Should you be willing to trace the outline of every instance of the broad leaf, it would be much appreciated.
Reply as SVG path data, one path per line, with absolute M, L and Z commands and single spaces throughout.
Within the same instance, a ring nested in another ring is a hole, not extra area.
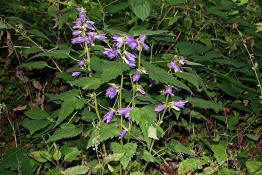
M 36 62 L 31 62 L 22 64 L 21 67 L 24 67 L 28 69 L 42 69 L 48 66 L 47 62 L 43 61 L 34 61 Z
M 137 17 L 143 20 L 144 20 L 150 15 L 151 9 L 151 4 L 149 0 L 130 0 L 130 2 L 131 8 Z
M 81 134 L 82 130 L 74 125 L 72 124 L 66 124 L 62 125 L 60 129 L 57 129 L 53 135 L 49 137 L 50 138 L 46 141 L 48 142 L 52 142 L 66 138 L 69 138 L 74 137 L 80 134 Z
M 110 146 L 114 153 L 117 154 L 124 154 L 120 159 L 121 164 L 122 164 L 124 169 L 126 169 L 127 166 L 129 162 L 132 158 L 133 156 L 136 152 L 137 144 L 135 143 L 128 143 L 124 145 L 120 145 L 119 143 L 112 142 Z
M 25 119 L 23 122 L 23 126 L 29 130 L 31 135 L 33 135 L 35 132 L 40 130 L 44 128 L 49 125 L 49 121 L 45 120 L 33 120 Z
M 126 71 L 130 68 L 129 67 L 128 65 L 124 63 L 114 62 L 107 62 L 105 63 L 104 63 L 102 67 L 103 67 L 102 76 L 101 74 L 102 81 L 107 82 L 118 77 L 120 75 L 125 71 Z
M 103 82 L 102 81 L 100 78 L 94 78 L 83 77 L 79 78 L 76 80 L 68 82 L 72 85 L 80 87 L 83 89 L 94 89 L 94 90 L 100 87 Z
M 41 119 L 45 119 L 49 117 L 49 115 L 45 110 L 37 109 L 31 109 L 33 110 L 26 111 L 24 114 L 28 117 L 32 119 L 41 120 Z
M 76 166 L 69 168 L 68 168 L 63 172 L 66 173 L 68 175 L 83 175 L 87 173 L 89 169 L 88 166 L 80 165 L 81 166 Z
M 187 101 L 197 107 L 207 109 L 215 109 L 213 110 L 218 111 L 222 109 L 222 105 L 215 103 L 211 101 L 209 101 L 199 98 L 198 98 L 191 97 L 187 98 Z

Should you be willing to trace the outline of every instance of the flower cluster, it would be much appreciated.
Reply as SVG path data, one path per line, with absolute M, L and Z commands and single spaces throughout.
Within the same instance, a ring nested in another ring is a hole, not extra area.
M 71 40 L 72 44 L 82 43 L 86 42 L 92 44 L 93 44 L 94 40 L 97 39 L 105 42 L 106 36 L 105 34 L 98 34 L 95 32 L 95 28 L 93 27 L 94 23 L 93 21 L 88 21 L 87 19 L 85 10 L 82 8 L 77 8 L 77 10 L 79 13 L 77 20 L 75 22 L 75 26 L 73 26 L 74 31 L 73 29 L 72 35 L 77 36 Z M 88 29 L 91 32 L 86 33 Z
M 174 60 L 175 61 L 171 61 L 169 65 L 171 69 L 172 69 L 176 72 L 182 72 L 181 67 L 180 69 L 179 65 L 184 65 L 186 62 L 186 58 L 185 57 L 181 57 L 178 62 L 177 56 L 178 57 L 179 56 L 175 55 Z

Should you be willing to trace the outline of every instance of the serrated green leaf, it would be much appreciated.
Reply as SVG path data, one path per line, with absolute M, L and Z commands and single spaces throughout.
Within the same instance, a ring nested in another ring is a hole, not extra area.
M 249 174 L 256 175 L 261 175 L 262 173 L 262 163 L 261 161 L 253 160 L 248 160 L 250 161 L 246 161 L 246 166 L 249 173 Z
M 47 141 L 48 142 L 52 142 L 66 138 L 69 138 L 74 137 L 80 134 L 81 134 L 82 130 L 74 125 L 72 124 L 66 124 L 62 125 L 60 129 L 56 130 L 54 134 L 52 136 L 51 135 Z
M 51 160 L 52 156 L 51 155 L 48 151 L 42 150 L 44 151 L 35 151 L 30 153 L 30 157 L 39 162 L 43 163 L 49 160 Z
M 200 87 L 200 81 L 199 79 L 195 74 L 186 72 L 176 72 L 175 74 L 176 76 L 189 82 L 192 84 L 199 90 L 200 89 L 199 85 Z
M 75 98 L 73 98 L 73 99 L 65 101 L 64 103 L 63 101 L 61 108 L 59 112 L 58 119 L 55 126 L 56 126 L 63 122 L 74 110 L 74 106 L 71 104 L 74 102 Z
M 120 154 L 124 153 L 123 157 L 120 158 L 120 161 L 123 166 L 123 167 L 125 170 L 129 162 L 132 158 L 136 152 L 137 144 L 135 143 L 128 143 L 124 145 L 120 145 L 119 143 L 112 142 L 110 146 L 114 153 L 116 154 Z
M 144 173 L 138 172 L 134 172 L 129 175 L 146 175 Z
M 146 35 L 156 35 L 166 33 L 169 31 L 163 30 L 158 30 L 154 31 L 148 30 L 134 30 L 136 31 L 132 31 L 131 33 L 133 36 Z
M 102 142 L 110 138 L 112 138 L 116 136 L 120 135 L 121 131 L 122 130 L 118 127 L 118 123 L 111 123 L 109 124 L 102 122 L 100 123 L 99 123 L 94 127 L 92 132 L 88 141 L 87 149 L 91 147 L 92 146 L 98 145 Z
M 23 49 L 23 56 L 27 57 L 26 58 L 31 54 L 33 54 L 41 51 L 41 49 L 37 48 L 39 47 L 34 46 L 29 48 Z
M 80 87 L 83 89 L 92 89 L 94 90 L 100 87 L 102 84 L 103 83 L 101 79 L 99 78 L 94 78 L 83 77 L 79 78 L 73 81 L 68 82 L 72 85 Z
M 214 102 L 205 100 L 200 98 L 190 97 L 186 99 L 188 100 L 187 101 L 197 107 L 207 109 L 215 109 L 213 110 L 218 111 L 222 109 L 222 105 L 215 103 Z
M 34 35 L 45 39 L 49 41 L 51 41 L 49 39 L 45 34 L 40 31 L 36 29 L 33 29 L 25 31 L 27 32 Z
M 119 12 L 124 9 L 128 7 L 129 3 L 128 5 L 128 2 L 120 2 L 114 5 L 111 5 L 105 8 L 107 9 L 104 9 L 110 13 L 115 13 Z
M 62 168 L 57 168 L 53 169 L 50 169 L 47 173 L 46 175 L 62 175 L 61 170 L 62 172 Z
M 57 12 L 57 7 L 53 5 L 54 6 L 49 6 L 48 9 L 48 15 L 54 17 L 56 16 Z
M 118 77 L 120 75 L 125 71 L 129 70 L 129 66 L 128 65 L 124 63 L 114 62 L 107 62 L 102 65 L 103 68 L 101 77 L 103 81 L 103 82 L 107 82 Z
M 25 119 L 23 122 L 23 126 L 29 130 L 31 135 L 33 135 L 35 132 L 40 130 L 44 128 L 49 125 L 49 121 L 45 120 L 33 120 Z
M 81 166 L 76 166 L 69 168 L 68 168 L 63 172 L 67 174 L 65 175 L 83 175 L 87 173 L 89 169 L 89 168 L 88 166 L 80 165 Z
M 190 155 L 195 155 L 195 153 L 193 152 L 188 148 L 184 146 L 184 145 L 177 141 L 173 139 L 172 139 L 168 145 L 168 148 L 177 153 L 182 153 Z
M 203 165 L 207 164 L 210 160 L 208 157 L 203 157 L 205 158 L 190 158 L 185 160 L 180 163 L 178 170 L 178 175 L 184 175 L 191 171 L 194 172 L 195 170 L 202 169 Z
M 157 116 L 153 106 L 146 106 L 142 108 L 137 108 L 133 109 L 130 113 L 130 117 L 133 118 L 131 119 L 138 123 L 143 133 L 145 139 L 147 143 L 147 146 L 150 147 L 151 141 L 151 140 L 148 136 L 148 131 L 150 126 L 154 124 L 156 120 L 156 116 Z
M 34 61 L 36 62 L 31 62 L 22 64 L 21 67 L 24 67 L 28 69 L 42 69 L 46 67 L 48 67 L 48 66 L 47 62 L 43 61 Z
M 143 150 L 140 155 L 141 159 L 145 160 L 147 162 L 155 162 L 156 160 L 153 155 L 146 150 Z
M 115 153 L 117 154 L 111 154 L 105 157 L 104 159 L 104 163 L 107 164 L 112 161 L 119 161 L 121 157 L 122 158 L 124 155 L 124 153 L 118 153 L 120 154 Z
M 33 57 L 30 58 L 33 59 L 31 58 L 41 57 L 51 57 L 63 59 L 69 58 L 69 56 L 70 50 L 52 50 L 54 51 L 47 52 L 43 52 L 33 56 Z
M 69 161 L 70 162 L 76 159 L 76 157 L 80 155 L 81 153 L 81 151 L 76 150 L 74 151 L 73 151 L 69 153 L 66 154 L 64 158 L 64 161 Z
M 130 2 L 131 8 L 137 17 L 143 20 L 145 20 L 150 14 L 152 6 L 149 0 L 130 0 Z
M 226 152 L 227 146 L 226 142 L 222 141 L 220 142 L 218 143 L 220 144 L 214 145 L 210 145 L 210 147 L 214 154 L 214 158 L 215 157 L 217 162 L 221 165 L 227 161 L 227 154 Z
M 45 110 L 37 109 L 31 109 L 33 110 L 26 111 L 24 114 L 28 117 L 32 119 L 39 120 L 45 119 L 49 117 L 49 115 Z
M 179 81 L 174 77 L 163 69 L 159 67 L 153 65 L 143 60 L 141 60 L 142 65 L 148 69 L 149 71 L 149 77 L 154 80 L 158 82 L 164 83 L 168 85 L 172 85 L 177 86 L 186 90 L 190 92 L 191 92 L 190 88 L 186 86 L 186 85 Z

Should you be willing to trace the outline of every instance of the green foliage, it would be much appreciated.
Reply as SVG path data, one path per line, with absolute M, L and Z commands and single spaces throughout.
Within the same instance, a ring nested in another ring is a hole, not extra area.
M 190 155 L 192 155 L 192 156 L 196 154 L 188 148 L 184 146 L 184 145 L 177 141 L 173 139 L 172 139 L 168 145 L 168 148 L 173 151 L 177 153 L 182 153 Z
M 121 164 L 122 164 L 124 169 L 126 169 L 127 166 L 130 161 L 136 152 L 137 144 L 135 143 L 128 143 L 124 145 L 120 145 L 119 143 L 112 142 L 110 146 L 114 153 L 115 154 L 124 154 L 120 159 Z
M 226 142 L 222 141 L 220 142 L 218 143 L 220 144 L 215 145 L 211 145 L 210 147 L 211 149 L 214 153 L 214 157 L 215 157 L 217 162 L 219 163 L 217 164 L 222 164 L 227 161 L 228 157 L 227 159 L 227 155 L 226 150 L 227 146 Z
M 49 115 L 45 110 L 37 109 L 31 109 L 33 110 L 26 111 L 24 114 L 28 117 L 32 119 L 39 120 L 45 119 L 49 117 Z
M 205 100 L 200 98 L 190 97 L 191 98 L 187 98 L 187 101 L 192 104 L 196 107 L 207 109 L 215 109 L 213 110 L 218 111 L 222 109 L 222 105 L 214 103 L 215 102 Z
M 49 121 L 45 120 L 33 120 L 25 119 L 23 122 L 23 126 L 29 130 L 31 135 L 33 135 L 35 132 L 40 130 L 48 126 L 49 125 Z
M 28 69 L 42 69 L 46 67 L 48 67 L 48 66 L 47 62 L 43 61 L 34 61 L 36 62 L 31 62 L 22 64 L 21 67 L 24 67 Z
M 51 135 L 47 141 L 48 142 L 52 142 L 66 138 L 70 138 L 74 137 L 78 135 L 82 132 L 82 130 L 76 126 L 72 124 L 65 124 L 60 126 L 62 127 L 56 131 L 55 132 L 52 136 Z
M 113 123 L 107 124 L 103 122 L 101 122 L 94 126 L 94 127 L 88 141 L 87 148 L 87 149 L 91 147 L 92 146 L 97 146 L 102 142 L 106 140 L 114 137 L 119 135 L 121 132 L 120 128 L 118 127 L 117 123 Z
M 194 170 L 202 169 L 203 165 L 204 165 L 210 162 L 210 159 L 208 157 L 205 157 L 201 158 L 190 158 L 185 160 L 181 162 L 179 167 L 178 170 L 178 174 L 180 175 L 184 175 L 191 171 L 196 171 Z
M 114 62 L 105 62 L 102 66 L 103 68 L 101 78 L 103 82 L 107 82 L 118 77 L 120 75 L 125 71 L 129 70 L 129 66 L 128 65 L 124 63 Z
M 188 90 L 190 92 L 191 92 L 190 88 L 186 86 L 186 85 L 179 81 L 170 74 L 163 69 L 159 67 L 153 65 L 143 60 L 141 60 L 142 65 L 148 69 L 149 71 L 149 77 L 154 80 L 160 82 L 170 85 L 178 86 L 179 87 Z
M 246 166 L 249 173 L 250 174 L 258 175 L 262 174 L 262 162 L 260 161 L 252 160 L 250 160 L 246 162 Z
M 89 166 L 79 165 L 81 166 L 76 166 L 69 168 L 68 168 L 63 172 L 66 173 L 68 175 L 80 175 L 85 174 L 87 173 L 89 168 L 87 167 Z
M 99 78 L 92 78 L 83 77 L 79 78 L 77 80 L 71 81 L 69 83 L 74 86 L 81 87 L 83 89 L 94 89 L 94 90 L 100 87 L 102 84 L 103 83 L 101 79 Z
M 129 0 L 131 7 L 131 8 L 137 17 L 143 20 L 144 20 L 150 15 L 151 9 L 151 4 L 149 0 Z

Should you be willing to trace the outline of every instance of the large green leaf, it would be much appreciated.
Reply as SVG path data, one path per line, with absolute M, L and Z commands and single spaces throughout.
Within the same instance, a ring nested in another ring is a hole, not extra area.
M 80 87 L 83 89 L 94 89 L 94 90 L 100 87 L 101 84 L 103 83 L 101 79 L 99 78 L 94 78 L 83 77 L 79 78 L 73 81 L 68 82 L 72 85 Z
M 210 162 L 210 158 L 206 157 L 202 157 L 204 158 L 190 158 L 185 160 L 180 163 L 178 170 L 178 175 L 185 175 L 189 172 L 191 171 L 194 172 L 195 170 L 202 169 L 203 165 L 204 165 Z
M 125 71 L 129 69 L 129 66 L 128 65 L 124 63 L 114 62 L 107 62 L 103 64 L 102 75 L 101 74 L 102 81 L 107 82 L 118 77 L 120 75 Z
M 167 0 L 167 3 L 171 5 L 176 5 L 181 4 L 186 2 L 186 0 Z
M 31 62 L 22 64 L 21 67 L 24 67 L 28 69 L 42 69 L 48 66 L 47 62 L 43 61 L 34 61 L 36 62 Z
M 77 110 L 83 108 L 84 104 L 85 106 L 86 100 L 82 98 L 78 99 L 78 98 L 73 97 L 69 99 L 64 101 L 62 104 L 58 117 L 58 119 L 55 126 L 56 126 L 63 122 L 75 109 Z
M 45 120 L 33 120 L 25 119 L 23 122 L 23 126 L 29 130 L 31 135 L 32 135 L 37 131 L 42 129 L 49 125 L 49 121 Z
M 88 142 L 87 148 L 90 148 L 92 146 L 97 146 L 102 142 L 110 138 L 112 138 L 116 136 L 120 135 L 121 131 L 122 130 L 118 127 L 118 123 L 112 123 L 108 124 L 103 122 L 101 122 L 97 124 L 93 129 Z
M 262 173 L 262 163 L 261 161 L 253 160 L 248 160 L 250 161 L 246 161 L 246 166 L 249 173 L 249 174 L 256 175 L 261 175 Z
M 31 109 L 33 110 L 26 111 L 24 114 L 28 117 L 32 119 L 41 120 L 41 119 L 45 119 L 49 117 L 49 115 L 45 110 L 37 109 Z
M 121 154 L 125 153 L 124 154 L 120 159 L 121 164 L 122 164 L 124 169 L 126 169 L 127 166 L 130 161 L 135 153 L 136 153 L 137 144 L 135 143 L 128 143 L 124 145 L 118 144 L 120 143 L 112 142 L 110 146 L 114 153 L 117 154 Z
M 47 141 L 48 142 L 52 142 L 66 138 L 69 138 L 74 137 L 80 134 L 82 131 L 81 129 L 72 124 L 63 124 L 65 125 L 61 125 L 61 128 L 56 130 L 54 134 L 52 136 L 51 135 Z
M 215 109 L 213 110 L 218 111 L 222 109 L 222 105 L 221 104 L 213 103 L 215 102 L 205 100 L 200 98 L 190 97 L 186 99 L 188 100 L 187 101 L 197 107 L 205 109 Z
M 89 169 L 89 167 L 87 166 L 81 165 L 79 166 L 80 165 L 72 167 L 70 168 L 68 168 L 63 172 L 67 174 L 65 175 L 83 175 L 87 173 Z
M 172 85 L 177 86 L 181 88 L 185 89 L 190 92 L 191 92 L 190 88 L 183 83 L 179 81 L 166 71 L 163 69 L 159 67 L 153 65 L 143 60 L 141 60 L 142 65 L 148 69 L 149 71 L 149 77 L 154 80 L 158 82 L 164 83 L 168 85 Z
M 69 58 L 70 49 L 69 51 L 69 49 L 67 50 L 56 50 L 48 52 L 43 52 L 36 55 L 30 58 L 43 57 L 51 57 L 63 59 Z
M 147 143 L 147 146 L 150 147 L 151 142 L 151 138 L 149 137 L 157 137 L 156 135 L 152 135 L 148 133 L 150 127 L 155 124 L 157 116 L 153 106 L 146 106 L 142 108 L 137 108 L 133 109 L 130 113 L 130 117 L 133 118 L 131 119 L 138 123 L 143 133 L 145 139 Z M 155 127 L 154 129 L 156 129 Z
M 177 153 L 182 153 L 190 155 L 195 155 L 195 153 L 193 152 L 188 148 L 179 142 L 173 139 L 172 139 L 168 145 L 168 148 Z
M 151 4 L 149 0 L 130 0 L 129 3 L 130 1 L 131 8 L 137 17 L 143 20 L 144 20 L 150 15 L 151 9 L 152 8 Z
M 199 90 L 200 89 L 199 85 L 200 87 L 200 81 L 199 79 L 195 74 L 186 72 L 176 72 L 175 74 L 176 76 L 189 82 L 192 84 Z
M 218 142 L 220 143 L 216 145 L 210 145 L 210 147 L 214 154 L 214 158 L 215 156 L 217 163 L 218 161 L 218 164 L 222 165 L 223 163 L 227 161 L 227 152 L 226 154 L 227 145 L 225 141 L 220 141 L 222 142 Z

